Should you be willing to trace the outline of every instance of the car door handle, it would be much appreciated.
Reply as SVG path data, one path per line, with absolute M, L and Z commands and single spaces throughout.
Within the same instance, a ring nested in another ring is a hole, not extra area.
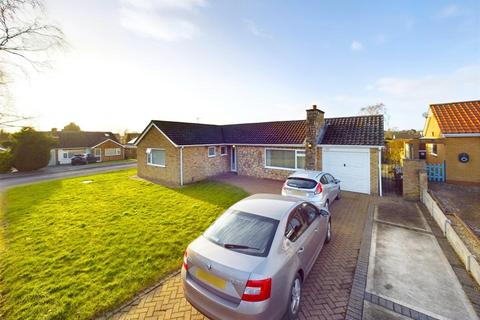
M 299 248 L 298 253 L 299 254 L 303 253 L 304 251 L 304 247 L 300 247 L 302 248 Z
M 314 231 L 317 232 L 320 230 L 317 228 L 315 228 Z

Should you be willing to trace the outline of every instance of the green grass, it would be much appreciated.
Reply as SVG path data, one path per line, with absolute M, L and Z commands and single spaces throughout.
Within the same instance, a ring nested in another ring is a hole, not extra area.
M 171 189 L 134 178 L 136 170 L 125 170 L 116 172 L 55 181 L 14 188 L 7 192 L 0 215 L 0 319 L 86 319 L 91 318 L 120 305 L 132 297 L 140 290 L 153 284 L 169 273 L 179 268 L 186 245 L 200 234 L 229 206 L 247 195 L 243 190 L 224 184 L 212 182 L 199 183 L 180 189 Z M 83 184 L 83 180 L 94 180 L 89 184 Z

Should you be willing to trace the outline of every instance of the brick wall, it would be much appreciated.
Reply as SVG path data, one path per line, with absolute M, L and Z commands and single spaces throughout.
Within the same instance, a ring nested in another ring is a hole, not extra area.
M 92 154 L 96 155 L 95 154 L 95 150 L 100 149 L 101 151 L 101 160 L 102 162 L 111 161 L 121 160 L 125 159 L 125 152 L 124 147 L 117 144 L 111 141 L 106 141 L 92 150 Z M 108 156 L 105 155 L 105 150 L 108 149 L 115 149 L 120 147 L 121 151 L 120 155 Z
M 305 141 L 306 145 L 305 154 L 306 152 L 305 165 L 305 169 L 310 170 L 314 170 L 318 169 L 317 146 L 317 142 L 319 133 L 324 124 L 324 112 L 320 110 L 314 105 L 311 109 L 307 110 L 306 133 L 306 137 Z
M 216 157 L 208 157 L 208 146 L 200 146 L 198 147 L 185 147 L 183 150 L 183 166 L 184 184 L 186 184 L 198 181 L 220 174 L 230 171 L 230 151 L 227 147 L 227 155 L 220 155 L 220 146 L 215 146 L 216 152 Z
M 152 127 L 143 138 L 137 146 L 137 160 L 138 176 L 149 180 L 172 186 L 180 186 L 179 159 L 179 150 L 172 144 L 156 129 Z M 147 158 L 146 149 L 149 148 L 161 148 L 166 150 L 166 156 L 165 167 L 152 166 L 147 164 Z
M 403 167 L 403 197 L 408 200 L 412 200 L 416 201 L 420 199 L 420 185 L 419 172 L 424 169 L 425 165 L 425 160 L 409 160 L 405 159 Z
M 288 176 L 296 170 L 269 169 L 265 167 L 265 147 L 247 146 L 237 146 L 237 171 L 239 175 L 251 176 L 261 178 L 273 179 L 278 180 L 284 180 Z M 293 150 L 298 149 L 302 149 L 300 148 L 284 148 Z

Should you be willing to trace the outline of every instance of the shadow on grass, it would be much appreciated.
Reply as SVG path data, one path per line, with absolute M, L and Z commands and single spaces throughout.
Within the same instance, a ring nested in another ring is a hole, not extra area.
M 50 196 L 58 190 L 62 188 L 63 180 L 54 180 L 52 181 L 15 187 L 7 190 L 2 193 L 2 204 L 0 218 L 3 224 L 19 217 L 15 216 L 15 212 L 24 212 L 25 208 L 32 208 L 42 202 L 50 198 Z M 23 199 L 20 201 L 15 201 L 18 199 Z

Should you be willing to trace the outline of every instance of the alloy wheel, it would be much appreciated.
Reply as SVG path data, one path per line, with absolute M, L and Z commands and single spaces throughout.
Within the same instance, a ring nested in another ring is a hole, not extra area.
M 292 314 L 296 314 L 299 310 L 300 305 L 301 293 L 301 282 L 299 278 L 296 278 L 292 286 L 291 295 L 291 306 L 290 306 Z

